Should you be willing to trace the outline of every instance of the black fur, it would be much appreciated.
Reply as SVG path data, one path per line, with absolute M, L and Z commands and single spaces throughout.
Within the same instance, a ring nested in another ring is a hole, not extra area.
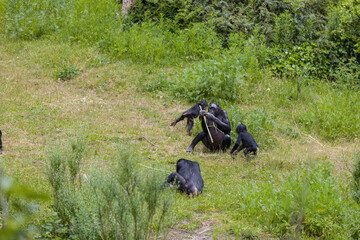
M 244 156 L 247 157 L 250 152 L 256 155 L 258 150 L 258 145 L 252 135 L 247 131 L 247 127 L 243 124 L 239 124 L 236 129 L 237 133 L 238 133 L 238 137 L 236 142 L 230 153 L 234 158 L 238 152 L 244 149 Z
M 201 101 L 197 103 L 189 109 L 187 111 L 183 112 L 181 116 L 171 123 L 171 126 L 174 126 L 179 122 L 183 120 L 185 119 L 183 118 L 187 118 L 187 130 L 189 135 L 191 134 L 191 130 L 194 124 L 194 119 L 199 116 L 200 108 L 203 110 L 205 110 L 206 109 L 208 104 L 207 103 L 205 100 L 201 100 Z
M 202 124 L 202 129 L 203 131 L 198 134 L 194 139 L 186 151 L 191 153 L 199 141 L 203 142 L 205 146 L 211 150 L 220 150 L 224 151 L 230 147 L 231 142 L 230 133 L 231 129 L 231 125 L 227 115 L 227 112 L 221 108 L 218 104 L 212 103 L 209 107 L 209 112 L 204 111 L 200 112 L 200 117 Z M 207 124 L 206 127 L 205 120 Z M 203 118 L 206 117 L 206 120 Z
M 199 195 L 202 191 L 204 184 L 201 174 L 200 169 L 198 162 L 184 159 L 180 159 L 177 161 L 176 168 L 176 172 L 171 173 L 168 177 L 167 180 L 168 183 L 174 183 L 179 184 L 179 186 L 178 190 L 185 192 L 189 195 L 192 196 Z
M 2 133 L 0 129 L 0 154 L 2 154 L 2 138 L 1 140 L 2 137 Z

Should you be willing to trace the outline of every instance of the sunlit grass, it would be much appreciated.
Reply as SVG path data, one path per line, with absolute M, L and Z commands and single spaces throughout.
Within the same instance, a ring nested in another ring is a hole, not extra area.
M 134 154 L 141 159 L 140 169 L 144 171 L 153 171 L 164 178 L 175 169 L 175 163 L 180 158 L 185 158 L 199 162 L 205 184 L 203 194 L 196 198 L 189 198 L 184 195 L 176 194 L 171 221 L 166 226 L 174 230 L 181 229 L 195 235 L 199 229 L 209 226 L 210 236 L 227 236 L 232 233 L 236 236 L 279 234 L 279 225 L 269 229 L 259 217 L 260 210 L 239 209 L 245 190 L 254 195 L 254 200 L 263 197 L 262 189 L 272 197 L 276 191 L 282 191 L 281 185 L 286 184 L 290 176 L 298 172 L 297 167 L 319 162 L 324 165 L 329 162 L 334 165 L 334 171 L 331 172 L 344 187 L 348 184 L 354 151 L 358 144 L 357 140 L 333 142 L 323 141 L 312 131 L 298 124 L 294 116 L 302 109 L 307 109 L 310 103 L 301 98 L 292 99 L 291 84 L 283 80 L 265 77 L 262 82 L 240 101 L 233 104 L 244 115 L 244 119 L 254 127 L 254 135 L 262 142 L 268 139 L 261 135 L 263 130 L 269 131 L 274 143 L 271 147 L 265 148 L 260 145 L 260 151 L 258 156 L 248 161 L 239 154 L 235 160 L 228 153 L 220 154 L 208 152 L 200 142 L 192 154 L 185 152 L 192 139 L 200 130 L 198 119 L 191 137 L 186 134 L 184 122 L 170 128 L 170 123 L 192 105 L 167 95 L 150 94 L 137 87 L 141 81 L 146 82 L 159 76 L 154 73 L 161 69 L 134 64 L 127 61 L 105 61 L 95 66 L 91 64 L 107 57 L 94 49 L 76 45 L 58 44 L 45 40 L 30 42 L 18 42 L 12 43 L 5 41 L 0 45 L 0 100 L 0 127 L 3 133 L 3 154 L 0 159 L 8 174 L 40 190 L 51 191 L 44 174 L 47 162 L 46 148 L 58 143 L 63 144 L 81 132 L 88 143 L 80 173 L 86 175 L 91 167 L 110 168 L 114 165 L 112 158 L 120 146 L 131 146 Z M 79 66 L 79 76 L 64 82 L 55 78 L 58 69 L 71 64 Z M 263 124 L 261 120 L 265 113 L 271 116 L 272 125 Z M 269 210 L 269 214 L 276 214 L 277 207 L 272 205 L 273 211 Z M 225 105 L 225 109 L 230 111 L 230 107 Z M 311 92 L 310 87 L 303 90 Z M 45 211 L 38 215 L 46 215 Z

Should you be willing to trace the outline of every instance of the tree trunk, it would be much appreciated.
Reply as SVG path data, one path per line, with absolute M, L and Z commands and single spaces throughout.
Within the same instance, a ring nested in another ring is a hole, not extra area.
M 126 17 L 128 14 L 129 9 L 131 9 L 131 7 L 135 4 L 136 0 L 122 0 L 122 7 L 121 11 L 123 16 Z

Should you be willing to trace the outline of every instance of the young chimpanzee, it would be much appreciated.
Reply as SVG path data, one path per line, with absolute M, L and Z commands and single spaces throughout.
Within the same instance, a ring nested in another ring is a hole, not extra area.
M 255 156 L 257 153 L 258 149 L 259 149 L 257 144 L 252 135 L 247 131 L 247 127 L 243 124 L 239 124 L 236 129 L 237 133 L 238 133 L 238 137 L 236 142 L 230 153 L 234 159 L 237 153 L 245 148 L 244 152 L 243 152 L 245 157 L 248 157 L 248 153 L 252 152 Z M 241 145 L 239 144 L 242 143 Z
M 0 154 L 2 154 L 2 141 L 1 136 L 2 138 L 2 133 L 0 129 Z
M 208 104 L 207 103 L 205 100 L 201 100 L 201 101 L 197 103 L 189 109 L 187 111 L 183 112 L 181 116 L 171 123 L 171 126 L 174 126 L 179 122 L 183 120 L 185 119 L 183 118 L 187 118 L 187 130 L 189 135 L 191 135 L 191 132 L 190 132 L 194 124 L 194 118 L 198 117 L 199 113 L 201 109 L 204 110 L 206 109 Z
M 227 115 L 227 112 L 221 108 L 217 103 L 211 103 L 209 107 L 209 112 L 205 112 L 205 110 L 200 111 L 200 117 L 202 125 L 202 131 L 195 137 L 190 145 L 186 151 L 191 153 L 199 141 L 202 141 L 204 145 L 212 151 L 216 150 L 220 150 L 224 151 L 230 147 L 231 142 L 230 133 L 231 129 L 231 125 Z M 203 118 L 206 117 L 206 119 Z
M 176 168 L 176 172 L 171 173 L 168 177 L 167 180 L 168 183 L 175 183 L 179 184 L 179 186 L 178 190 L 186 192 L 188 195 L 193 196 L 199 195 L 202 191 L 204 184 L 201 174 L 200 169 L 198 162 L 184 159 L 180 159 L 177 161 Z

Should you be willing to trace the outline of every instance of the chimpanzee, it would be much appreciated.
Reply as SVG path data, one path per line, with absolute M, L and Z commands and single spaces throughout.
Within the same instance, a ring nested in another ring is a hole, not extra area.
M 238 137 L 236 142 L 230 153 L 234 159 L 237 153 L 245 148 L 244 152 L 243 152 L 245 157 L 248 157 L 248 153 L 252 152 L 255 156 L 257 153 L 258 149 L 259 149 L 257 144 L 252 135 L 247 131 L 247 127 L 243 124 L 239 124 L 236 129 L 237 134 L 238 132 Z M 240 145 L 241 141 L 243 143 Z
M 0 154 L 2 154 L 2 141 L 1 136 L 2 138 L 2 133 L 0 129 Z
M 191 135 L 191 132 L 190 132 L 194 124 L 194 118 L 198 117 L 200 110 L 200 108 L 204 110 L 206 109 L 208 104 L 207 103 L 205 100 L 201 100 L 201 101 L 197 103 L 189 109 L 187 111 L 183 112 L 181 116 L 171 123 L 171 126 L 174 126 L 179 122 L 183 120 L 185 119 L 183 118 L 187 118 L 187 130 L 189 135 Z
M 209 112 L 205 112 L 205 110 L 200 111 L 200 117 L 203 131 L 198 134 L 194 139 L 186 151 L 191 153 L 199 141 L 202 141 L 204 145 L 212 151 L 216 150 L 220 150 L 224 151 L 230 147 L 231 142 L 230 133 L 231 129 L 231 125 L 227 115 L 227 112 L 221 108 L 217 103 L 211 103 L 209 107 Z M 206 120 L 203 118 L 206 117 Z
M 199 195 L 202 191 L 204 184 L 201 174 L 200 169 L 198 162 L 184 159 L 180 159 L 177 161 L 176 168 L 176 172 L 172 172 L 168 177 L 166 182 L 171 183 L 175 182 L 175 183 L 179 184 L 179 186 L 178 190 L 186 192 L 188 195 L 193 196 Z

